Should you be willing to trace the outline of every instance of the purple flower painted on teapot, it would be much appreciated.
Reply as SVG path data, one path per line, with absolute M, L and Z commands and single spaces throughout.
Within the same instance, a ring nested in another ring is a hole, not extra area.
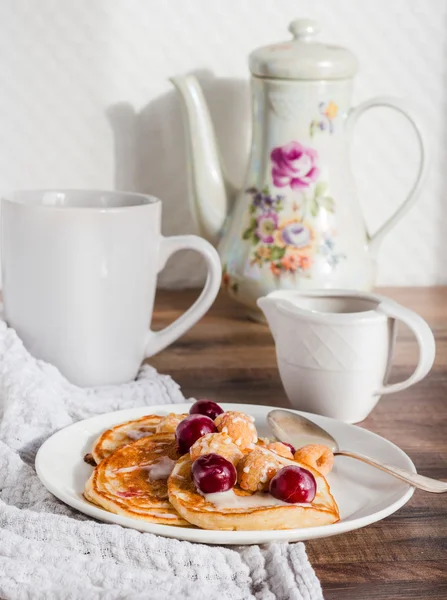
M 277 147 L 273 149 L 270 156 L 273 164 L 272 171 L 273 184 L 277 187 L 284 187 L 288 185 L 293 189 L 301 189 L 306 188 L 317 179 L 320 171 L 317 165 L 318 155 L 317 151 L 311 148 L 307 148 L 297 142 L 293 141 L 281 147 Z
M 300 248 L 306 246 L 310 243 L 311 239 L 310 231 L 303 225 L 296 223 L 292 223 L 284 228 L 282 231 L 282 238 L 286 244 Z
M 272 211 L 268 211 L 261 214 L 257 219 L 256 234 L 262 242 L 267 243 L 273 243 L 274 239 L 273 235 L 278 225 L 278 217 L 277 213 Z
M 280 247 L 286 247 L 288 246 L 298 248 L 303 248 L 309 246 L 314 238 L 314 234 L 309 224 L 305 224 L 297 219 L 293 219 L 283 223 L 278 229 L 275 234 L 275 243 Z

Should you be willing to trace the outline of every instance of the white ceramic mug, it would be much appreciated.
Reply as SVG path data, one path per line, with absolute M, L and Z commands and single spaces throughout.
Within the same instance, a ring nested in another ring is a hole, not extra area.
M 2 199 L 1 237 L 4 310 L 7 323 L 15 329 L 29 351 L 36 357 L 52 363 L 72 382 L 80 386 L 93 386 L 124 383 L 134 379 L 143 360 L 165 348 L 189 329 L 211 306 L 220 288 L 221 268 L 217 251 L 203 239 L 192 235 L 163 237 L 161 233 L 161 201 L 151 196 L 126 192 L 74 191 L 18 191 Z M 208 272 L 206 284 L 199 298 L 183 315 L 165 329 L 155 332 L 149 330 L 158 273 L 173 253 L 191 248 L 200 253 L 206 261 Z
M 345 290 L 335 291 L 277 291 L 259 299 L 258 304 L 265 314 L 275 340 L 278 365 L 281 379 L 289 399 L 294 408 L 327 416 L 352 423 L 361 421 L 367 417 L 382 395 L 403 390 L 425 377 L 432 366 L 435 355 L 435 340 L 430 328 L 420 316 L 389 299 L 379 295 Z M 401 321 L 413 331 L 419 345 L 419 360 L 413 374 L 402 383 L 386 384 L 391 367 L 397 320 Z

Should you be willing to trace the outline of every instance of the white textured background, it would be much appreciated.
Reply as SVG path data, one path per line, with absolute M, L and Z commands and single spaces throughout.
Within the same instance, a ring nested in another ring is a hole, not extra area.
M 361 67 L 356 83 L 354 103 L 379 94 L 407 97 L 425 122 L 431 148 L 431 174 L 419 203 L 384 241 L 380 256 L 379 283 L 401 285 L 447 283 L 447 0 L 336 0 L 176 0 L 0 0 L 0 191 L 16 188 L 59 187 L 124 188 L 154 193 L 165 200 L 164 231 L 168 234 L 194 231 L 187 207 L 183 142 L 178 103 L 167 80 L 170 75 L 196 71 L 204 81 L 218 131 L 227 133 L 222 150 L 234 180 L 242 180 L 248 133 L 242 125 L 247 116 L 247 54 L 255 47 L 288 38 L 287 23 L 298 17 L 315 17 L 322 23 L 322 39 L 350 47 L 358 55 Z M 373 231 L 400 202 L 413 179 L 418 157 L 410 129 L 402 117 L 383 108 L 367 114 L 360 122 L 354 143 L 353 163 L 368 226 Z M 188 276 L 180 259 L 164 272 L 163 283 L 196 283 L 198 276 L 197 263 L 189 260 Z

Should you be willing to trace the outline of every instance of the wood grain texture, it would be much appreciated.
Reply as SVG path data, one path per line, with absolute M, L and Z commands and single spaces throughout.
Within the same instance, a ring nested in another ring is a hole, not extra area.
M 326 600 L 401 600 L 420 599 L 447 600 L 447 495 L 437 495 L 416 491 L 409 503 L 391 517 L 363 529 L 331 538 L 306 543 L 308 555 L 322 583 Z M 185 396 L 200 397 L 207 396 L 219 402 L 241 402 L 288 407 L 289 403 L 282 388 L 277 369 L 273 341 L 267 326 L 246 320 L 244 308 L 221 294 L 211 310 L 192 330 L 170 347 L 148 361 L 161 372 L 170 374 L 180 385 Z M 394 442 L 409 454 L 421 474 L 447 480 L 447 287 L 428 288 L 389 288 L 381 291 L 422 315 L 434 330 L 437 346 L 435 366 L 425 380 L 403 392 L 383 397 L 374 412 L 360 425 Z M 158 292 L 153 327 L 158 329 L 170 323 L 190 305 L 198 294 L 195 290 L 178 292 Z M 391 381 L 404 380 L 411 372 L 417 359 L 417 345 L 410 332 L 402 328 L 399 332 Z

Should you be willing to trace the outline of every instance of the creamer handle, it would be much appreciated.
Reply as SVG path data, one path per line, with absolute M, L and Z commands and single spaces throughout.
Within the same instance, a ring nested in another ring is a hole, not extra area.
M 377 310 L 383 313 L 388 317 L 404 323 L 412 332 L 416 338 L 419 348 L 419 357 L 418 362 L 414 371 L 407 379 L 401 382 L 390 384 L 385 384 L 379 389 L 375 391 L 377 395 L 392 393 L 401 391 L 416 383 L 425 377 L 432 367 L 435 358 L 436 348 L 434 336 L 431 329 L 424 319 L 414 312 L 394 302 L 385 299 L 378 305 Z

